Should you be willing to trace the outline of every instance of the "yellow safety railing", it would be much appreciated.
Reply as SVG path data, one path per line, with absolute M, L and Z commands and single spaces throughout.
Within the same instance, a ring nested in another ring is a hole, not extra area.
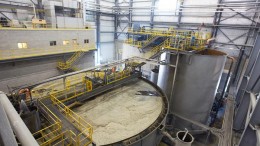
M 191 37 L 192 35 L 199 39 L 202 39 L 203 33 L 201 32 L 195 32 L 188 30 L 183 30 L 167 29 L 169 30 L 161 29 L 155 29 L 157 28 L 151 29 L 142 29 L 139 31 L 133 31 L 132 27 L 131 29 L 130 27 L 128 30 L 129 33 L 136 34 L 141 34 L 148 35 L 161 36 L 170 37 L 179 35 L 177 36 L 180 36 Z M 206 39 L 209 39 L 210 37 L 210 33 L 207 33 L 206 35 Z
M 18 59 L 22 58 L 35 57 L 37 56 L 52 55 L 66 53 L 68 53 L 80 51 L 87 51 L 94 50 L 95 48 L 95 46 L 88 45 L 85 45 L 81 46 L 61 46 L 46 48 L 36 49 L 32 48 L 20 49 L 1 49 L 0 52 L 0 60 Z
M 152 51 L 153 55 L 160 51 L 162 48 L 163 47 L 165 46 L 165 42 L 168 40 L 165 40 L 165 41 L 156 46 L 152 48 L 151 53 Z
M 92 91 L 92 82 L 88 80 L 84 80 L 84 82 L 79 82 L 72 85 L 70 85 L 67 83 L 65 83 L 66 88 L 62 90 L 54 91 L 52 91 L 50 95 L 52 95 L 59 99 L 62 103 L 63 102 L 73 99 L 86 93 Z M 70 80 L 66 80 L 66 82 L 71 82 Z
M 33 132 L 33 136 L 41 136 L 37 139 L 36 139 L 38 143 L 40 143 L 41 146 L 45 146 L 49 143 L 53 141 L 57 141 L 56 140 L 52 138 L 60 134 L 62 125 L 61 121 L 52 111 L 48 109 L 46 105 L 44 105 L 42 101 L 38 100 L 38 104 L 40 108 L 41 106 L 43 116 L 49 121 L 51 125 L 44 128 L 34 133 Z
M 78 68 L 73 66 L 74 63 L 81 58 L 84 53 L 85 52 L 87 51 L 83 48 L 79 46 L 78 45 L 79 49 L 79 50 L 74 53 L 66 62 L 59 61 L 58 64 L 58 68 L 62 70 L 66 70 L 70 69 L 74 70 L 78 70 Z
M 129 70 L 125 70 L 123 71 L 110 74 L 112 75 L 107 75 L 107 79 L 106 77 L 107 81 L 107 84 L 110 84 L 119 80 L 121 80 L 129 76 L 130 76 L 130 72 L 132 71 Z
M 157 36 L 153 34 L 151 35 L 150 35 L 146 41 L 143 43 L 146 44 L 148 43 L 156 37 Z
M 55 94 L 51 93 L 50 94 L 50 98 L 53 104 L 56 105 L 56 106 L 62 114 L 64 114 L 69 121 L 81 132 L 77 135 L 75 135 L 75 141 L 77 146 L 81 145 L 82 144 L 87 145 L 92 143 L 92 138 L 93 130 L 92 126 L 81 117 L 75 113 L 65 105 L 59 100 L 56 98 Z
M 125 40 L 125 43 L 129 44 L 136 47 L 141 48 L 143 44 L 143 42 L 141 41 L 134 41 L 134 40 L 130 38 L 130 39 Z
M 76 52 L 65 62 L 60 62 L 62 61 L 58 62 L 58 68 L 64 70 L 70 69 L 74 67 L 72 66 L 84 53 L 85 52 L 80 50 Z
M 31 93 L 34 99 L 35 98 L 39 98 L 43 97 L 48 96 L 48 94 L 50 90 L 55 91 L 53 90 L 61 91 L 60 95 L 63 92 L 65 92 L 63 84 L 64 84 L 62 80 L 58 81 L 55 81 L 51 82 L 45 86 L 41 86 L 38 88 L 34 88 L 32 92 Z M 67 77 L 65 81 L 65 86 L 67 89 L 68 91 L 68 87 L 69 89 L 71 85 L 75 86 L 76 84 L 78 87 L 79 83 L 84 84 L 86 84 L 86 86 L 88 90 L 88 92 L 90 91 L 88 85 L 90 85 L 92 90 L 92 81 L 91 84 L 90 83 L 88 79 L 88 81 L 89 83 L 86 83 L 86 79 L 85 78 L 86 74 L 82 74 L 80 75 L 76 75 Z M 84 92 L 85 89 L 82 88 L 80 92 Z M 44 89 L 48 89 L 45 91 L 40 91 Z M 75 88 L 73 87 L 72 87 L 73 89 Z M 80 89 L 78 88 L 77 88 L 78 90 Z M 83 84 L 82 87 L 84 86 Z
M 126 41 L 125 43 L 127 43 L 137 47 L 140 48 L 157 36 L 165 37 L 169 38 L 168 40 L 164 42 L 164 48 L 175 50 L 183 50 L 183 51 L 192 49 L 193 50 L 200 50 L 204 49 L 207 41 L 210 37 L 210 33 L 205 33 L 207 34 L 198 31 L 198 32 L 191 31 L 189 30 L 180 30 L 170 29 L 166 30 L 160 29 L 142 29 L 138 31 L 133 31 L 133 29 L 131 27 L 129 30 L 128 28 L 128 32 L 133 34 L 150 35 L 150 38 L 146 39 L 148 40 L 140 41 L 135 41 L 131 39 Z
M 86 80 L 86 91 L 88 92 L 92 91 L 92 82 L 88 80 Z

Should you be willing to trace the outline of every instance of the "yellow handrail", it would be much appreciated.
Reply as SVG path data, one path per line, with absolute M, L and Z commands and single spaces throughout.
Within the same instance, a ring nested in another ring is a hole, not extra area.
M 35 139 L 39 142 L 41 142 L 41 146 L 45 146 L 48 143 L 54 140 L 54 139 L 51 138 L 54 136 L 56 136 L 60 134 L 62 125 L 61 120 L 50 110 L 47 107 L 41 100 L 38 100 L 38 104 L 42 109 L 46 115 L 45 115 L 49 122 L 51 122 L 51 125 L 40 130 L 34 133 L 33 132 L 33 136 L 41 135 L 41 137 L 37 139 Z
M 127 40 L 126 43 L 130 43 L 129 44 L 134 46 L 140 48 L 150 41 L 155 37 L 158 36 L 170 38 L 170 39 L 165 42 L 164 48 L 175 50 L 181 50 L 183 51 L 191 49 L 196 50 L 201 50 L 205 48 L 206 42 L 210 35 L 209 33 L 204 34 L 201 32 L 195 32 L 188 30 L 178 30 L 170 29 L 166 30 L 160 29 L 142 29 L 138 31 L 133 31 L 132 27 L 131 29 L 130 27 L 128 30 L 129 33 L 143 35 L 150 35 L 151 37 L 146 40 L 142 41 L 135 41 L 131 39 Z M 206 35 L 206 38 L 203 37 L 203 35 Z
M 92 143 L 92 138 L 93 130 L 92 126 L 81 117 L 75 113 L 60 101 L 51 93 L 50 96 L 50 98 L 53 104 L 59 109 L 61 113 L 63 113 L 66 117 L 81 133 L 75 136 L 77 145 L 81 144 L 80 143 L 80 141 L 86 140 L 87 142 L 84 144 L 87 145 Z M 82 138 L 83 136 L 83 140 Z
M 74 69 L 73 68 L 73 64 L 82 56 L 84 52 L 91 50 L 92 50 L 92 49 L 79 46 L 75 46 L 78 47 L 78 50 L 76 51 L 75 52 L 66 62 L 59 61 L 58 64 L 58 68 L 62 70 Z
M 129 70 L 126 70 L 119 72 L 111 74 L 112 75 L 107 75 L 106 81 L 107 79 L 107 84 L 110 84 L 115 82 L 119 80 L 121 80 L 129 76 L 130 76 L 130 72 L 132 71 Z

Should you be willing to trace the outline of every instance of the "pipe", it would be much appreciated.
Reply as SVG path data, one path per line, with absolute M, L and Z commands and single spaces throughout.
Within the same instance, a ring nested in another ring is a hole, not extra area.
M 7 116 L 14 131 L 14 132 L 18 138 L 22 145 L 29 146 L 39 146 L 35 139 L 32 135 L 28 128 L 23 121 L 11 103 L 5 94 L 1 91 L 0 92 L 0 102 L 2 103 L 7 115 Z
M 172 143 L 173 144 L 175 144 L 177 146 L 191 146 L 191 145 L 194 141 L 194 137 L 190 134 L 188 130 L 187 129 L 184 131 L 178 131 L 176 135 L 176 138 L 174 138 L 166 131 L 162 131 L 162 135 L 167 137 Z
M 176 143 L 176 139 L 171 136 L 167 131 L 162 131 L 162 135 L 165 136 L 174 144 Z
M 13 131 L 10 124 L 5 111 L 1 102 L 0 103 L 0 130 L 1 128 L 0 133 L 0 145 L 5 145 L 16 146 L 18 145 L 14 135 L 13 132 Z
M 229 92 L 229 89 L 231 84 L 229 80 L 230 77 L 231 79 L 231 70 L 232 70 L 235 59 L 233 57 L 227 56 L 227 58 L 231 60 L 231 64 L 230 65 L 229 70 L 226 81 L 225 82 L 221 97 L 224 98 L 225 94 L 225 92 Z
M 176 146 L 191 146 L 194 141 L 194 137 L 189 133 L 187 129 L 185 131 L 181 131 L 177 132 L 176 137 L 176 143 L 175 141 Z

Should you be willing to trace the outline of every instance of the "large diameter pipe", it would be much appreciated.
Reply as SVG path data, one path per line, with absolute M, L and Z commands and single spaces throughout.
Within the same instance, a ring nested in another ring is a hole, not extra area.
M 14 135 L 10 124 L 4 109 L 2 104 L 0 101 L 0 130 L 1 128 L 0 133 L 0 145 L 4 145 L 15 146 L 19 145 L 17 143 Z
M 176 135 L 176 138 L 173 138 L 168 132 L 164 131 L 162 131 L 162 135 L 166 136 L 172 143 L 173 144 L 177 146 L 191 146 L 194 141 L 194 137 L 186 130 L 187 131 L 178 131 Z
M 35 139 L 32 135 L 32 134 L 27 127 L 15 109 L 5 94 L 1 91 L 0 92 L 0 102 L 1 102 L 3 106 L 7 116 L 9 120 L 14 132 L 18 138 L 22 145 L 29 146 L 39 146 Z
M 178 133 L 177 131 L 176 138 L 176 143 L 175 141 L 176 146 L 191 146 L 194 140 L 194 137 L 189 133 L 187 132 L 189 131 L 179 131 Z

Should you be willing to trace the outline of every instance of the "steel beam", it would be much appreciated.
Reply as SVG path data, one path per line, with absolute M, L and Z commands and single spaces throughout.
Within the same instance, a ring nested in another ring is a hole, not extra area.
M 258 101 L 254 109 L 248 124 L 247 124 L 246 128 L 243 133 L 240 140 L 239 145 L 240 146 L 259 146 L 260 144 L 259 137 L 259 133 L 260 117 L 260 102 Z M 260 90 L 259 88 L 258 91 Z
M 235 10 L 231 8 L 229 9 L 231 10 L 238 14 L 244 18 L 250 20 L 250 21 L 255 23 L 258 24 L 259 24 L 259 23 L 250 18 L 239 12 L 235 12 Z M 254 18 L 254 17 L 253 16 L 253 18 Z
M 213 25 L 217 25 L 215 26 L 214 26 L 212 30 L 211 37 L 216 37 L 217 36 L 218 26 L 216 26 L 220 24 L 220 20 L 221 20 L 222 13 L 216 12 L 215 11 L 215 15 L 213 21 Z M 220 5 L 219 4 L 221 4 L 222 0 L 218 0 L 217 4 L 218 4 L 217 8 L 218 7 L 216 10 L 216 11 L 220 11 L 219 10 Z
M 119 26 L 118 21 L 118 15 L 117 15 L 119 10 L 118 9 L 115 10 L 114 21 L 114 33 L 115 31 L 114 36 L 114 40 L 118 39 L 119 34 L 118 36 L 117 33 L 116 33 L 118 29 L 118 24 Z M 115 4 L 116 8 L 118 8 L 119 4 L 118 6 L 118 0 L 115 0 Z
M 7 16 L 1 11 L 0 10 L 0 14 L 1 14 L 7 19 L 10 21 L 11 19 Z
M 128 25 L 130 29 L 132 26 L 132 10 L 133 4 L 133 0 L 129 0 L 129 8 L 130 6 L 129 13 L 129 22 Z
M 151 7 L 150 20 L 150 27 L 153 28 L 154 26 L 154 14 L 155 4 L 155 0 L 151 0 Z
M 236 130 L 243 130 L 245 127 L 246 116 L 249 108 L 250 98 L 250 92 L 254 91 L 253 93 L 259 92 L 260 88 L 256 90 L 254 89 L 259 86 L 259 82 L 258 82 L 260 74 L 260 56 L 259 58 L 260 50 L 259 48 L 260 44 L 260 38 L 259 33 L 253 49 L 253 50 L 251 53 L 249 60 L 249 63 L 246 69 L 246 71 L 243 77 L 237 94 L 236 101 L 238 105 L 236 106 L 238 106 L 235 117 L 234 122 L 233 128 Z
M 98 51 L 97 59 L 99 63 L 100 50 L 101 52 L 100 43 L 100 12 L 96 12 L 96 47 Z M 96 4 L 99 5 L 100 5 L 100 0 L 96 0 Z M 100 11 L 100 7 L 96 8 L 99 10 L 97 11 Z
M 180 9 L 178 15 L 178 19 L 177 26 L 180 27 L 182 15 L 182 9 L 184 2 L 184 0 L 181 0 L 180 3 Z
M 244 46 L 243 46 L 240 52 L 238 57 L 238 61 L 237 63 L 233 74 L 234 74 L 233 80 L 233 84 L 235 84 L 237 80 L 239 80 L 242 70 L 241 71 L 241 72 L 238 71 L 242 68 L 243 70 L 244 65 L 241 65 L 242 61 L 242 60 L 244 57 L 246 47 Z M 244 44 L 246 45 L 248 43 L 250 35 L 251 35 L 251 31 L 253 35 L 253 32 L 255 32 L 255 30 L 250 28 L 249 27 L 247 34 Z M 254 24 L 254 23 L 252 20 L 250 27 L 251 26 L 253 26 Z M 253 19 L 255 18 L 256 14 L 256 12 L 253 17 Z M 256 26 L 257 24 L 256 22 L 255 24 Z M 258 9 L 257 7 L 256 10 Z M 237 14 L 239 14 L 238 12 Z
M 237 49 L 240 49 L 238 46 L 237 47 L 233 40 L 230 39 L 221 29 L 217 28 L 229 41 L 235 45 Z

